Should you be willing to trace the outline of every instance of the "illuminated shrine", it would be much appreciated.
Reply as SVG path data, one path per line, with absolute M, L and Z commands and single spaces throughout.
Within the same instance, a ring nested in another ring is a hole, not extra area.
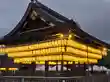
M 27 9 L 24 15 L 21 20 L 15 28 L 9 33 L 2 38 L 1 37 L 0 44 L 0 53 L 3 54 L 7 54 L 7 56 L 13 58 L 15 64 L 21 64 L 19 63 L 26 64 L 30 64 L 33 62 L 35 62 L 35 64 L 45 64 L 48 60 L 48 65 L 54 65 L 61 64 L 65 65 L 70 64 L 98 64 L 98 60 L 102 59 L 105 56 L 107 56 L 107 51 L 109 47 L 110 46 L 106 43 L 87 33 L 82 30 L 76 22 L 65 17 L 56 12 L 37 1 L 31 1 L 29 4 Z M 17 68 L 9 68 L 10 70 L 13 69 L 15 70 Z M 3 70 L 5 70 L 5 68 L 0 68 Z

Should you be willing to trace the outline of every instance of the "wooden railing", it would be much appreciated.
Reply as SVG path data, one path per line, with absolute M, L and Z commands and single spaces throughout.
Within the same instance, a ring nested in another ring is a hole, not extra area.
M 44 77 L 30 76 L 4 76 L 0 77 L 0 82 L 110 82 L 110 76 L 102 75 L 98 75 L 100 76 L 86 76 L 82 77 L 84 76 L 70 77 Z

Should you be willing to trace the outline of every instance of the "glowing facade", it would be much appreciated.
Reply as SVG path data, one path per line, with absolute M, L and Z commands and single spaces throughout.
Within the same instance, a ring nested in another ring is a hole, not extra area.
M 15 59 L 14 62 L 17 63 L 23 62 L 23 63 L 27 62 L 32 63 L 30 62 L 35 62 L 37 63 L 39 61 L 46 61 L 50 60 L 48 61 L 55 60 L 62 60 L 62 54 L 63 56 L 63 60 L 68 61 L 73 61 L 83 63 L 98 63 L 98 59 L 99 59 L 103 58 L 101 57 L 107 55 L 107 51 L 105 50 L 98 49 L 88 46 L 84 44 L 82 44 L 71 39 L 66 38 L 64 39 L 63 38 L 59 39 L 53 40 L 41 42 L 34 44 L 25 45 L 21 46 L 17 46 L 1 48 L 1 53 L 7 53 L 9 57 L 13 57 Z M 24 58 L 19 58 L 22 57 Z

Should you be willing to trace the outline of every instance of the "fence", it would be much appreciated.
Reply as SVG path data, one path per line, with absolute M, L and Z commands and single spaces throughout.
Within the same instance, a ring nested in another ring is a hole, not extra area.
M 110 82 L 110 80 L 109 76 L 104 76 L 106 75 L 102 76 L 92 76 L 86 77 L 88 76 L 84 77 L 83 76 L 71 77 L 43 77 L 29 76 L 1 76 L 0 78 L 0 82 Z

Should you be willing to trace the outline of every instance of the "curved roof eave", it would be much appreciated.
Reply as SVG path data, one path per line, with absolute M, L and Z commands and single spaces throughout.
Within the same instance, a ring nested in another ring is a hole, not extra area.
M 108 48 L 110 48 L 109 44 L 93 36 L 86 32 L 81 29 L 82 28 L 77 27 L 77 29 L 82 33 L 80 34 L 85 34 L 83 35 L 92 40 L 93 40 L 97 41 L 95 42 L 101 44 L 107 47 Z
M 110 45 L 107 43 L 103 41 L 102 41 L 99 39 L 95 37 L 84 31 L 79 27 L 77 23 L 72 20 L 71 21 L 72 26 L 71 29 L 75 29 L 75 33 L 80 36 L 84 38 L 85 39 L 89 39 L 96 42 L 97 43 L 98 43 L 105 46 L 105 47 L 110 48 Z M 75 25 L 75 28 L 73 28 L 73 25 Z
M 9 37 L 7 36 L 12 36 L 15 32 L 16 34 L 16 32 L 20 27 L 21 29 L 21 25 L 25 22 L 28 15 L 31 9 L 32 5 L 33 4 L 29 3 L 28 7 L 23 17 L 22 18 L 12 31 L 5 35 L 4 38 Z

